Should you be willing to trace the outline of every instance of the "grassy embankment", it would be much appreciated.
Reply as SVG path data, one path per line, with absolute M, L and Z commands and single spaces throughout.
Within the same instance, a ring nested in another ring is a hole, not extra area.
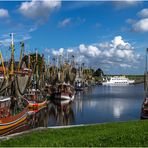
M 0 146 L 16 146 L 14 147 L 22 146 L 27 146 L 25 147 L 33 146 L 31 147 L 40 146 L 44 147 L 51 146 L 59 146 L 74 146 L 72 147 L 81 146 L 81 147 L 88 146 L 86 147 L 93 146 L 102 146 L 100 147 L 113 146 L 132 146 L 136 147 L 143 146 L 148 146 L 148 121 L 144 120 L 146 121 L 134 121 L 118 123 L 114 123 L 95 125 L 90 126 L 78 127 L 59 129 L 49 129 L 42 131 L 38 131 L 34 132 L 15 138 L 6 141 L 0 142 Z

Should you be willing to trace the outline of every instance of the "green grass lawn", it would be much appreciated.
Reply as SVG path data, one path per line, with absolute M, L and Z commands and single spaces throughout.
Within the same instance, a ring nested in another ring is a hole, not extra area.
M 143 120 L 145 121 L 135 121 L 116 123 L 112 123 L 96 125 L 80 127 L 67 128 L 61 129 L 49 129 L 42 131 L 38 131 L 27 134 L 24 135 L 17 138 L 14 138 L 0 143 L 0 146 L 9 146 L 13 147 L 13 146 L 17 147 L 22 146 L 27 147 L 31 146 L 34 147 L 38 146 L 47 147 L 58 146 L 65 147 L 71 147 L 71 146 L 75 147 L 79 146 L 83 147 L 98 146 L 104 147 L 111 146 L 109 147 L 122 146 L 132 146 L 136 147 L 143 146 L 148 146 L 148 120 Z

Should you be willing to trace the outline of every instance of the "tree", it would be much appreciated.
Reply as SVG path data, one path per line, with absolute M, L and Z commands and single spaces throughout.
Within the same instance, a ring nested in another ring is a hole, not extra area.
M 102 69 L 98 68 L 93 74 L 93 76 L 97 76 L 100 77 L 104 75 L 104 73 Z

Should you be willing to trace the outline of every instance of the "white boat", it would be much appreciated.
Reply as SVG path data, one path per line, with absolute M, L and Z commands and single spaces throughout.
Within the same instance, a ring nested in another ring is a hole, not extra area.
M 68 100 L 73 101 L 74 99 L 75 94 L 74 89 L 71 85 L 64 83 L 63 84 L 59 84 L 58 87 L 58 92 L 55 92 L 54 94 L 54 98 L 57 99 L 64 100 Z
M 124 76 L 113 76 L 115 77 L 111 77 L 102 83 L 102 85 L 127 85 L 132 84 L 136 81 L 134 80 L 130 80 Z

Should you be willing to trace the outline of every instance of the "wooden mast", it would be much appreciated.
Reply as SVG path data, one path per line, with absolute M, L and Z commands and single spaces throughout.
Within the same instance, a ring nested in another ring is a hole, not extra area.
M 4 65 L 4 62 L 3 57 L 1 51 L 0 52 L 0 57 L 1 61 L 4 74 L 4 78 L 7 79 L 6 73 L 6 69 Z
M 38 79 L 39 77 L 38 70 L 38 52 L 36 48 L 36 90 L 38 87 L 38 81 L 39 83 Z
M 30 56 L 30 54 L 28 54 L 28 69 L 30 70 L 31 61 Z
M 22 58 L 24 51 L 24 42 L 20 42 L 21 45 L 21 49 L 19 62 L 18 67 L 18 71 L 20 71 L 21 64 Z
M 10 70 L 9 74 L 12 75 L 14 74 L 14 33 L 12 33 L 10 34 L 11 38 L 11 47 L 10 45 L 11 49 L 11 57 L 10 66 Z

